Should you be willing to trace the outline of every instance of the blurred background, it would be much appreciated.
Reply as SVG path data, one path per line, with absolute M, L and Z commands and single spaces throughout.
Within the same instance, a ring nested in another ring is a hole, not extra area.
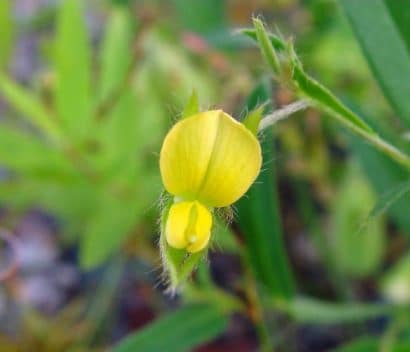
M 298 100 L 293 91 L 273 81 L 254 42 L 237 32 L 237 28 L 252 27 L 252 16 L 260 16 L 269 28 L 295 40 L 296 49 L 307 70 L 354 110 L 360 112 L 381 135 L 405 151 L 410 152 L 408 124 L 400 120 L 373 75 L 344 12 L 352 1 L 320 0 L 135 0 L 89 1 L 67 0 L 0 0 L 0 351 L 239 351 L 410 351 L 410 258 L 407 253 L 410 223 L 409 173 L 312 107 L 279 123 L 261 137 L 264 150 L 264 171 L 249 193 L 234 206 L 234 220 L 230 226 L 216 226 L 214 246 L 182 291 L 174 295 L 166 294 L 158 248 L 161 183 L 158 166 L 158 156 L 163 136 L 180 114 L 194 89 L 203 109 L 218 107 L 238 118 L 267 100 L 272 110 Z M 396 7 L 386 0 L 385 16 L 410 12 L 409 4 Z

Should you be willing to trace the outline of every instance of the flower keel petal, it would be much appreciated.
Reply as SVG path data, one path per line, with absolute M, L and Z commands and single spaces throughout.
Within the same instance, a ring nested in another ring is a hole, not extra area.
M 166 238 L 169 245 L 175 248 L 180 249 L 186 248 L 186 250 L 192 253 L 197 252 L 205 248 L 209 241 L 212 224 L 212 216 L 209 210 L 204 206 L 198 202 L 180 202 L 172 205 L 169 211 L 166 226 Z

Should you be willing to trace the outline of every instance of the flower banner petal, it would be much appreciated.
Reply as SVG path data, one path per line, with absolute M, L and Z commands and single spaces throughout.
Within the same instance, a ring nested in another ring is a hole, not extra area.
M 197 114 L 180 121 L 173 127 L 165 138 L 160 157 L 160 167 L 164 185 L 168 192 L 185 200 L 198 200 L 204 204 L 214 207 L 221 207 L 230 205 L 244 194 L 258 175 L 262 162 L 260 145 L 257 139 L 248 129 L 221 110 L 215 110 Z
M 200 200 L 215 207 L 222 207 L 230 205 L 240 198 L 248 189 L 254 181 L 259 173 L 261 166 L 262 158 L 260 145 L 256 137 L 242 124 L 238 122 L 225 113 L 221 112 L 219 116 L 218 128 L 213 150 L 208 166 L 205 178 L 197 197 Z
M 194 115 L 180 121 L 174 125 L 165 138 L 160 155 L 160 169 L 164 185 L 167 191 L 172 194 L 181 197 L 186 200 L 194 200 L 197 193 L 203 181 L 211 157 L 217 131 L 219 111 L 209 111 Z

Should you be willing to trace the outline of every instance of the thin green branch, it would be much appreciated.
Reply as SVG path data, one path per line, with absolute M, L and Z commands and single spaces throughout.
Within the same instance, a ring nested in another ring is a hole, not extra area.
M 410 156 L 404 153 L 383 139 L 359 116 L 344 104 L 328 89 L 305 72 L 301 63 L 294 49 L 292 41 L 284 41 L 280 37 L 267 33 L 261 21 L 255 18 L 254 23 L 254 30 L 243 31 L 244 34 L 257 41 L 260 47 L 262 55 L 265 59 L 269 58 L 268 63 L 273 75 L 285 85 L 294 89 L 295 93 L 307 100 L 306 106 L 311 105 L 327 113 L 333 118 L 341 123 L 351 131 L 370 143 L 378 149 L 406 168 L 410 170 Z M 304 104 L 300 104 L 294 103 L 287 107 L 274 113 L 270 116 L 264 118 L 259 125 L 259 130 L 263 129 L 299 110 L 305 108 Z M 272 58 L 276 59 L 280 57 L 280 70 L 283 74 L 278 77 L 278 68 L 276 67 L 277 61 L 272 66 Z M 279 52 L 282 56 L 277 56 Z M 281 45 L 277 45 L 279 41 Z
M 267 115 L 260 121 L 258 129 L 260 131 L 268 127 L 273 125 L 277 122 L 284 119 L 297 112 L 305 109 L 311 105 L 307 100 L 301 100 L 290 104 L 268 115 Z

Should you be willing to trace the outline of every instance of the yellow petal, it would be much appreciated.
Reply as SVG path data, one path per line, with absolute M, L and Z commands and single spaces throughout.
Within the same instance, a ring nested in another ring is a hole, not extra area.
M 160 155 L 160 169 L 165 188 L 170 193 L 181 197 L 185 199 L 194 199 L 201 185 L 208 167 L 213 148 L 217 127 L 217 117 L 220 112 L 204 112 L 184 119 L 175 124 L 166 137 L 163 144 Z
M 169 211 L 167 220 L 165 233 L 168 244 L 174 248 L 181 249 L 185 248 L 188 244 L 187 240 L 185 236 L 185 230 L 187 226 L 189 219 L 189 214 L 192 206 L 192 202 L 181 202 L 172 205 Z
M 179 121 L 170 131 L 165 139 L 161 150 L 160 161 L 160 167 L 164 185 L 168 192 L 181 198 L 190 200 L 199 199 L 202 203 L 215 207 L 223 207 L 231 204 L 241 197 L 248 189 L 258 175 L 261 165 L 261 151 L 259 143 L 255 136 L 242 125 L 227 114 L 220 110 L 216 110 L 200 113 Z
M 225 113 L 219 114 L 218 134 L 214 144 L 212 155 L 204 181 L 198 194 L 198 199 L 202 199 L 206 204 L 210 204 L 216 207 L 221 207 L 230 205 L 240 198 L 248 189 L 254 181 L 259 173 L 262 161 L 260 144 L 255 136 L 244 126 Z
M 186 248 L 191 253 L 197 252 L 205 248 L 209 241 L 211 232 L 212 222 L 212 216 L 209 210 L 204 206 L 198 202 L 194 201 L 195 202 L 180 202 L 172 205 L 169 212 L 166 225 L 166 238 L 169 245 L 175 248 L 180 249 Z

